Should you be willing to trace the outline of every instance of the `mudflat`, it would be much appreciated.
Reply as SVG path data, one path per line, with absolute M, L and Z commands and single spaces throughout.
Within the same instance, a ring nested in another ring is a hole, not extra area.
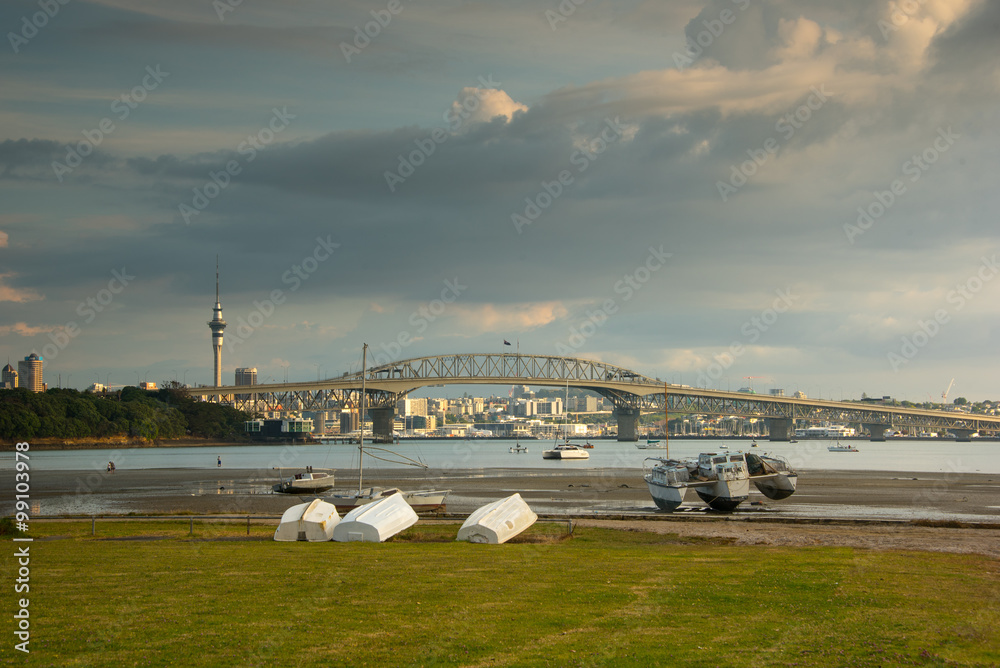
M 605 469 L 562 471 L 523 469 L 408 470 L 383 470 L 364 484 L 405 489 L 448 489 L 447 514 L 466 515 L 482 505 L 517 491 L 539 515 L 572 518 L 582 523 L 705 537 L 728 538 L 740 544 L 822 545 L 973 552 L 1000 558 L 1000 474 L 800 471 L 797 493 L 788 499 L 773 502 L 752 489 L 750 499 L 732 514 L 709 511 L 692 492 L 681 510 L 668 514 L 656 511 L 639 469 Z M 35 519 L 55 515 L 195 514 L 280 515 L 287 507 L 314 497 L 272 493 L 271 487 L 277 479 L 273 471 L 219 469 L 118 469 L 114 474 L 101 471 L 35 471 L 32 475 L 32 514 Z M 337 490 L 356 488 L 357 471 L 337 470 Z M 5 500 L 2 512 L 9 515 L 13 510 Z

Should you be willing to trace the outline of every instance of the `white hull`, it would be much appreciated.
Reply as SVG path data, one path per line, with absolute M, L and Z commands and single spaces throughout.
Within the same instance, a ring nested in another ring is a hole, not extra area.
M 543 451 L 542 455 L 543 459 L 589 459 L 589 453 L 587 450 L 572 444 L 565 443 L 557 445 L 552 449 Z
M 418 522 L 417 515 L 399 493 L 356 508 L 343 517 L 334 529 L 332 537 L 335 542 L 382 542 Z
M 298 541 L 323 542 L 331 540 L 335 528 L 340 521 L 340 517 L 332 504 L 317 499 L 309 503 L 298 504 L 287 509 L 283 515 L 274 535 L 274 541 Z
M 518 493 L 511 496 L 481 507 L 471 514 L 459 530 L 456 540 L 488 544 L 501 544 L 518 535 L 536 522 L 537 516 L 528 506 Z
M 685 494 L 687 489 L 687 485 L 683 483 L 675 484 L 671 485 L 653 481 L 648 474 L 645 478 L 649 490 L 656 506 L 661 510 L 671 512 L 683 503 Z
M 385 489 L 370 488 L 360 494 L 349 494 L 335 495 L 328 497 L 329 501 L 335 505 L 340 512 L 348 512 L 358 507 L 369 504 L 394 495 L 401 494 L 403 498 L 415 512 L 431 512 L 444 510 L 446 505 L 446 499 L 451 490 L 421 490 L 404 492 L 395 488 Z
M 749 478 L 739 478 L 734 480 L 719 480 L 708 486 L 700 486 L 696 488 L 697 495 L 714 510 L 727 511 L 733 510 L 749 498 Z

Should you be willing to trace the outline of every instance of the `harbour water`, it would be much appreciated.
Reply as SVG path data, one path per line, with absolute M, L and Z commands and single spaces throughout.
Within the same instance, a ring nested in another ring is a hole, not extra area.
M 818 470 L 981 473 L 1000 474 L 1000 442 L 988 441 L 961 443 L 953 441 L 892 439 L 885 442 L 851 441 L 860 452 L 829 452 L 827 448 L 836 442 L 827 440 L 801 440 L 796 443 L 774 443 L 761 439 L 756 449 L 746 440 L 670 439 L 671 457 L 695 456 L 701 452 L 723 452 L 721 445 L 727 444 L 730 450 L 784 455 L 797 470 Z M 316 445 L 290 445 L 195 447 L 30 451 L 31 470 L 104 470 L 110 460 L 120 469 L 216 469 L 219 456 L 225 469 L 269 470 L 275 467 L 301 467 L 308 466 L 338 469 L 357 469 L 358 447 L 350 444 L 320 444 Z M 521 441 L 520 446 L 529 448 L 527 453 L 511 453 L 510 448 L 516 445 L 514 440 L 476 439 L 429 439 L 405 441 L 389 446 L 378 446 L 420 461 L 434 469 L 479 469 L 514 468 L 568 470 L 641 468 L 646 457 L 664 457 L 664 449 L 638 449 L 635 443 L 621 443 L 609 440 L 595 440 L 588 460 L 542 460 L 541 452 L 553 446 L 553 441 L 533 440 Z M 380 462 L 366 454 L 365 467 L 384 469 L 402 468 L 399 464 Z M 0 453 L 0 470 L 9 471 L 14 468 L 14 452 Z M 373 455 L 390 458 L 391 454 L 371 450 Z

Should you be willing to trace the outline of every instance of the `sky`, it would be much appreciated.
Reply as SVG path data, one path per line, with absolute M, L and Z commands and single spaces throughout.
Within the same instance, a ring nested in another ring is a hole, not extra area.
M 721 389 L 776 389 L 833 399 L 888 395 L 912 401 L 938 400 L 954 378 L 949 398 L 999 399 L 1000 289 L 1000 188 L 1000 3 L 971 0 L 844 1 L 788 0 L 563 0 L 475 2 L 456 0 L 172 0 L 15 0 L 0 4 L 0 356 L 43 355 L 49 386 L 172 380 L 212 384 L 211 320 L 218 255 L 225 334 L 222 381 L 232 384 L 234 368 L 256 366 L 260 381 L 309 380 L 358 370 L 365 341 L 375 363 L 439 354 L 516 352 L 597 359 L 671 382 Z

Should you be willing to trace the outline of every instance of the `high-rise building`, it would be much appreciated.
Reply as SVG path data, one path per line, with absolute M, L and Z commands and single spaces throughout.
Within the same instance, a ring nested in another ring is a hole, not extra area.
M 397 402 L 397 413 L 403 416 L 416 415 L 427 415 L 428 411 L 427 398 L 416 398 L 414 399 L 402 399 Z
M 33 352 L 23 360 L 18 362 L 18 387 L 23 387 L 33 392 L 40 392 L 44 391 L 43 377 L 43 358 Z
M 257 368 L 253 367 L 254 368 L 237 368 L 235 371 L 235 385 L 240 386 L 248 386 L 257 384 Z
M 235 385 L 240 386 L 251 386 L 257 384 L 257 370 L 254 366 L 253 368 L 237 368 L 235 371 Z M 237 394 L 235 399 L 243 401 L 257 397 L 249 394 Z
M 18 373 L 9 363 L 4 367 L 0 376 L 0 388 L 5 389 L 13 389 L 18 387 Z
M 216 289 L 216 302 L 213 309 L 213 319 L 208 324 L 212 333 L 212 339 L 214 354 L 214 386 L 218 387 L 222 385 L 221 365 L 221 351 L 223 343 L 223 332 L 227 324 L 222 318 L 222 309 L 219 294 L 219 281 L 218 258 L 217 256 Z

